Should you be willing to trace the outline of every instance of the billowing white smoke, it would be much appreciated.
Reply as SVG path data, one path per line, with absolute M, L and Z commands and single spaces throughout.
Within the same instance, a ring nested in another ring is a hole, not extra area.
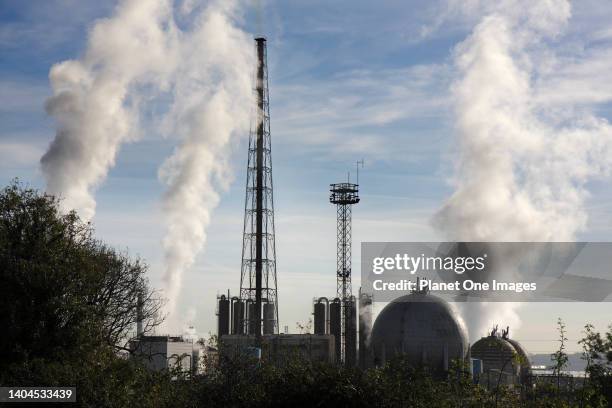
M 185 315 L 184 323 L 182 329 L 182 336 L 184 340 L 189 341 L 194 343 L 198 341 L 200 338 L 197 331 L 196 326 L 195 328 L 194 323 L 196 316 L 196 310 L 194 307 L 190 307 L 187 311 Z
M 65 61 L 52 67 L 50 77 L 54 93 L 47 103 L 47 111 L 57 120 L 56 136 L 41 161 L 48 192 L 62 196 L 64 210 L 76 209 L 84 219 L 90 220 L 95 214 L 94 190 L 106 177 L 122 144 L 138 137 L 139 102 L 170 95 L 169 108 L 163 119 L 163 133 L 180 139 L 180 144 L 160 168 L 159 177 L 168 187 L 162 201 L 168 230 L 163 242 L 165 254 L 165 296 L 169 299 L 167 310 L 173 329 L 178 329 L 176 316 L 172 316 L 180 290 L 182 274 L 193 264 L 196 255 L 204 244 L 211 211 L 219 201 L 218 191 L 226 185 L 228 180 L 227 151 L 232 137 L 247 132 L 252 93 L 251 75 L 254 71 L 254 48 L 249 36 L 239 28 L 238 0 L 213 0 L 201 8 L 191 1 L 181 2 L 181 19 L 189 24 L 189 29 L 181 30 L 175 22 L 174 2 L 169 0 L 125 0 L 120 2 L 113 17 L 96 22 L 91 31 L 85 56 L 80 60 Z
M 166 264 L 164 280 L 169 303 L 167 309 L 171 322 L 181 284 L 182 275 L 193 263 L 196 255 L 205 242 L 205 231 L 210 219 L 210 213 L 220 199 L 215 186 L 223 188 L 227 181 L 227 152 L 231 137 L 247 133 L 252 93 L 252 74 L 254 70 L 254 48 L 250 39 L 245 33 L 235 27 L 232 18 L 233 9 L 228 2 L 214 4 L 196 22 L 196 30 L 181 41 L 183 59 L 177 74 L 174 103 L 171 109 L 167 126 L 183 139 L 181 143 L 160 169 L 160 177 L 168 186 L 163 202 L 168 231 L 163 242 Z
M 66 211 L 76 209 L 83 219 L 89 220 L 94 216 L 96 204 L 93 194 L 96 187 L 102 182 L 113 165 L 121 144 L 138 136 L 136 125 L 138 121 L 137 108 L 142 92 L 138 92 L 138 87 L 147 83 L 164 89 L 178 59 L 176 55 L 176 33 L 172 20 L 171 5 L 168 1 L 150 0 L 128 0 L 119 4 L 114 17 L 98 21 L 91 30 L 86 53 L 81 60 L 70 60 L 54 65 L 49 73 L 54 95 L 46 103 L 47 112 L 56 119 L 57 129 L 55 138 L 41 160 L 42 169 L 47 183 L 47 192 L 63 197 L 62 206 Z
M 453 90 L 455 102 L 459 143 L 458 160 L 454 183 L 455 191 L 435 217 L 434 223 L 446 233 L 449 239 L 463 241 L 570 241 L 585 224 L 587 216 L 583 206 L 586 194 L 584 187 L 586 181 L 609 170 L 611 160 L 612 130 L 607 121 L 595 117 L 584 110 L 554 109 L 539 93 L 544 91 L 533 85 L 537 76 L 541 82 L 546 73 L 539 70 L 541 56 L 546 54 L 545 40 L 560 33 L 570 16 L 569 2 L 563 0 L 541 0 L 543 1 L 485 2 L 486 12 L 469 37 L 456 48 L 455 61 L 459 74 Z M 462 304 L 472 339 L 478 338 L 496 323 L 517 327 L 521 322 L 516 312 L 517 304 L 503 303 L 473 304 Z M 470 7 L 477 8 L 479 2 L 471 2 Z

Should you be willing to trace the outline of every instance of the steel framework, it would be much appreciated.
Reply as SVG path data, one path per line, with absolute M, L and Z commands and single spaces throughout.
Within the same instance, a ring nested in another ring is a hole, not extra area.
M 240 298 L 254 304 L 253 311 L 254 315 L 245 320 L 246 332 L 260 337 L 262 333 L 262 305 L 268 305 L 264 311 L 264 334 L 278 333 L 278 309 L 273 194 L 271 147 L 268 83 L 266 38 L 256 38 L 257 65 L 255 95 L 257 101 L 255 130 L 251 128 L 249 140 L 242 255 L 240 290 Z
M 354 299 L 352 296 L 351 273 L 351 260 L 352 252 L 351 248 L 352 240 L 352 225 L 351 220 L 352 210 L 352 206 L 359 203 L 359 185 L 353 183 L 348 182 L 344 183 L 330 184 L 330 202 L 336 205 L 337 213 L 337 297 L 342 300 L 341 337 L 341 353 L 340 357 L 341 361 L 348 362 L 346 352 L 348 328 L 347 325 L 351 317 L 350 313 L 354 303 Z

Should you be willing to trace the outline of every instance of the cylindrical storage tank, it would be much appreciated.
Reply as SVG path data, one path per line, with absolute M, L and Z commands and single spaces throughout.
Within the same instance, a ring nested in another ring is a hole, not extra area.
M 314 333 L 319 335 L 326 334 L 326 303 L 323 302 L 323 299 L 319 299 L 318 301 L 314 303 Z
M 376 365 L 382 365 L 393 356 L 404 355 L 408 362 L 415 367 L 425 366 L 437 373 L 442 373 L 448 370 L 453 360 L 465 361 L 468 354 L 468 338 L 464 323 L 454 309 L 445 301 L 435 296 L 420 292 L 416 292 L 399 298 L 391 302 L 380 312 L 373 326 L 371 337 L 371 347 Z
M 256 310 L 256 306 L 255 302 L 248 300 L 247 301 L 247 311 L 248 325 L 248 329 L 247 333 L 250 334 L 255 334 L 256 328 L 255 324 L 256 322 L 256 318 L 257 316 L 255 312 Z
M 330 318 L 330 334 L 334 335 L 335 339 L 335 346 L 336 358 L 339 362 L 341 358 L 341 347 L 342 343 L 341 332 L 342 331 L 341 324 L 341 314 L 342 310 L 341 303 L 340 299 L 335 298 L 329 306 Z
M 520 368 L 516 358 L 517 352 L 514 346 L 510 342 L 503 338 L 495 335 L 492 335 L 482 338 L 472 345 L 470 352 L 472 358 L 482 360 L 482 372 L 479 384 L 488 387 L 496 387 L 499 383 L 503 385 L 508 385 L 517 383 L 519 378 Z
M 346 310 L 346 334 L 345 357 L 345 365 L 349 367 L 355 366 L 357 354 L 357 328 L 356 309 L 355 298 L 351 297 L 345 304 Z
M 264 317 L 263 326 L 263 334 L 274 334 L 275 323 L 274 316 L 275 307 L 274 303 L 264 303 L 263 308 L 263 319 Z
M 221 339 L 221 336 L 229 334 L 230 326 L 230 302 L 225 295 L 220 295 L 218 302 L 218 338 Z
M 233 322 L 232 333 L 235 334 L 244 334 L 244 302 L 234 297 L 232 304 L 232 317 Z

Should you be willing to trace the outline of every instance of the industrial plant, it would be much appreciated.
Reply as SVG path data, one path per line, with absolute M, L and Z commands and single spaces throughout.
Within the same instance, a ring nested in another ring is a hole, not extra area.
M 484 339 L 476 343 L 472 355 L 466 329 L 458 315 L 447 302 L 424 291 L 415 291 L 388 304 L 373 322 L 372 295 L 359 290 L 357 298 L 353 293 L 352 280 L 352 208 L 359 203 L 359 165 L 364 162 L 357 162 L 357 183 L 347 181 L 330 184 L 329 202 L 336 207 L 336 293 L 332 296 L 315 296 L 312 305 L 313 333 L 301 334 L 280 333 L 274 221 L 274 209 L 266 38 L 255 38 L 257 58 L 255 96 L 257 117 L 255 129 L 251 129 L 249 137 L 240 287 L 238 294 L 232 297 L 231 291 L 217 297 L 217 331 L 220 353 L 230 358 L 243 354 L 280 364 L 289 356 L 298 355 L 309 360 L 365 368 L 382 365 L 395 356 L 402 354 L 415 366 L 428 366 L 435 372 L 442 373 L 448 371 L 453 361 L 472 362 L 472 369 L 477 371 L 477 380 L 493 372 L 514 373 L 505 377 L 507 383 L 516 383 L 527 378 L 528 356 L 517 342 L 508 338 L 507 331 L 501 338 L 494 332 L 487 338 L 509 347 L 483 347 Z M 523 357 L 524 365 L 506 367 L 505 363 L 509 348 Z
M 364 161 L 358 161 L 356 182 L 346 181 L 329 184 L 329 202 L 336 208 L 336 293 L 313 297 L 312 311 L 313 323 L 312 333 L 290 334 L 279 330 L 279 309 L 274 218 L 273 182 L 266 38 L 255 38 L 257 61 L 255 86 L 256 122 L 249 135 L 241 266 L 239 289 L 234 294 L 229 290 L 216 298 L 218 350 L 175 336 L 145 336 L 140 318 L 136 338 L 132 343 L 133 357 L 145 360 L 149 369 L 158 370 L 172 367 L 196 373 L 204 369 L 206 358 L 219 355 L 230 359 L 245 356 L 280 364 L 296 356 L 311 361 L 365 369 L 385 365 L 387 361 L 401 355 L 413 366 L 428 367 L 432 373 L 444 374 L 458 361 L 469 367 L 475 382 L 488 386 L 500 377 L 506 385 L 527 384 L 531 375 L 527 354 L 518 342 L 509 338 L 509 328 L 498 335 L 497 329 L 471 346 L 464 323 L 449 303 L 423 290 L 416 290 L 387 304 L 373 322 L 373 296 L 359 289 L 355 297 L 352 285 L 352 208 L 359 203 L 359 167 Z

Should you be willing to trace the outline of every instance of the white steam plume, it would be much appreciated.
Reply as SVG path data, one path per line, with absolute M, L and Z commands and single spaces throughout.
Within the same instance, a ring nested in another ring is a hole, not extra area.
M 49 193 L 60 195 L 63 199 L 61 204 L 64 210 L 77 210 L 83 219 L 89 220 L 94 216 L 96 204 L 93 196 L 95 188 L 102 182 L 113 165 L 121 144 L 137 137 L 137 104 L 143 94 L 137 91 L 138 85 L 151 84 L 158 88 L 164 88 L 177 60 L 175 53 L 175 31 L 171 16 L 172 9 L 169 1 L 149 0 L 130 0 L 121 2 L 112 18 L 98 20 L 90 32 L 87 49 L 82 59 L 65 61 L 52 67 L 49 76 L 54 95 L 46 102 L 47 112 L 56 120 L 57 132 L 48 150 L 40 160 Z
M 571 241 L 584 226 L 587 216 L 584 207 L 586 192 L 584 186 L 589 179 L 609 172 L 611 162 L 612 130 L 608 122 L 584 110 L 567 109 L 559 110 L 546 105 L 546 99 L 539 98 L 533 78 L 545 76 L 539 70 L 540 56 L 545 54 L 547 39 L 560 33 L 570 16 L 570 6 L 566 0 L 530 1 L 485 3 L 485 14 L 468 38 L 456 48 L 455 61 L 459 74 L 453 90 L 455 103 L 459 141 L 458 161 L 454 182 L 455 191 L 434 218 L 434 222 L 451 240 L 470 241 Z M 509 324 L 516 328 L 520 323 L 515 303 L 462 304 L 471 339 L 480 338 L 494 323 Z M 481 2 L 468 2 L 472 12 Z
M 165 260 L 164 282 L 165 286 L 165 295 L 169 300 L 166 311 L 169 315 L 170 326 L 178 320 L 173 317 L 184 271 L 191 267 L 197 254 L 204 245 L 211 212 L 219 200 L 218 190 L 224 188 L 228 180 L 227 152 L 233 137 L 247 134 L 252 94 L 252 74 L 254 70 L 254 48 L 251 38 L 236 26 L 236 2 L 225 1 L 212 3 L 195 22 L 196 30 L 181 40 L 183 60 L 177 73 L 174 102 L 167 120 L 167 127 L 182 138 L 182 142 L 159 170 L 159 177 L 168 187 L 163 199 L 163 207 L 166 215 L 167 233 L 163 241 Z
M 162 201 L 168 229 L 163 244 L 165 254 L 164 291 L 168 301 L 167 309 L 173 330 L 179 328 L 180 320 L 173 315 L 180 289 L 183 274 L 193 263 L 196 255 L 204 244 L 211 211 L 219 201 L 218 191 L 224 188 L 228 181 L 227 150 L 234 136 L 247 133 L 252 94 L 251 75 L 254 71 L 254 49 L 250 37 L 239 28 L 239 7 L 243 4 L 237 0 L 215 0 L 196 8 L 195 1 L 187 0 L 176 4 L 170 0 L 122 0 L 111 18 L 96 21 L 90 33 L 86 53 L 82 59 L 65 61 L 54 66 L 49 74 L 54 93 L 47 103 L 47 109 L 57 122 L 57 131 L 54 139 L 41 161 L 48 192 L 61 196 L 63 209 L 67 211 L 74 209 L 87 221 L 95 215 L 94 191 L 106 177 L 122 144 L 138 137 L 139 101 L 170 96 L 169 108 L 163 117 L 162 133 L 181 139 L 180 144 L 160 168 L 159 177 L 168 187 Z M 181 31 L 175 20 L 175 7 L 188 28 Z

